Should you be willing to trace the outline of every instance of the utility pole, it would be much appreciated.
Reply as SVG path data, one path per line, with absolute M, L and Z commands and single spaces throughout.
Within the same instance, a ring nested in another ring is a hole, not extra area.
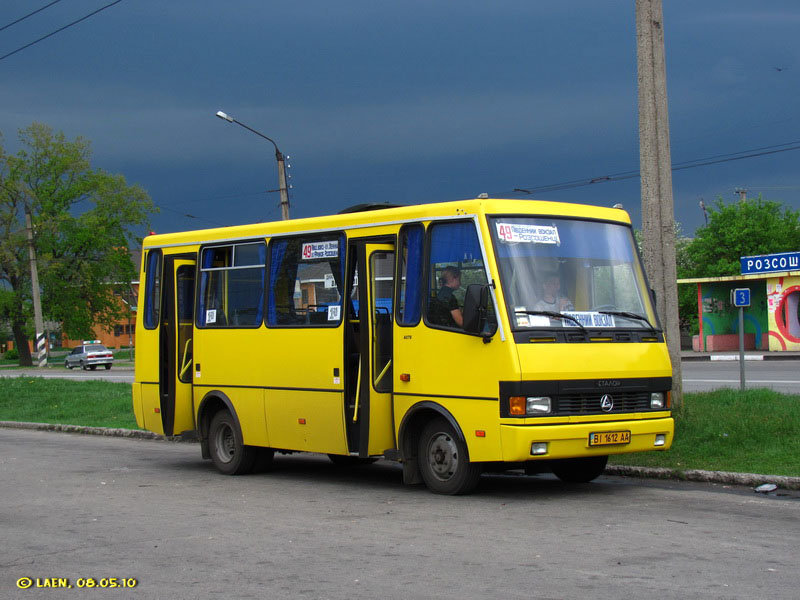
M 664 328 L 673 371 L 672 405 L 677 408 L 682 400 L 682 390 L 675 240 L 674 209 L 673 203 L 667 98 L 662 5 L 661 0 L 636 0 L 637 59 L 638 71 L 640 157 L 644 262 L 657 299 L 657 311 Z
M 285 158 L 279 149 L 275 141 L 269 137 L 241 122 L 222 111 L 217 111 L 216 116 L 230 123 L 235 123 L 253 133 L 272 143 L 275 149 L 275 156 L 278 168 L 279 182 L 280 202 L 283 220 L 289 220 L 289 204 L 287 180 L 285 165 Z M 269 190 L 274 192 L 276 190 Z
M 744 188 L 737 188 L 739 187 L 735 188 L 735 193 L 739 195 L 740 199 L 741 204 L 742 203 L 746 202 L 748 189 Z
M 25 208 L 25 215 L 26 233 L 31 275 L 32 297 L 33 302 L 36 337 L 35 349 L 37 357 L 37 366 L 42 368 L 47 366 L 46 339 L 42 314 L 36 255 L 34 243 L 32 221 L 30 209 L 26 203 Z
M 285 166 L 285 156 L 280 152 L 276 145 L 276 158 L 278 166 L 279 181 L 280 201 L 282 220 L 289 220 L 289 205 L 287 181 Z

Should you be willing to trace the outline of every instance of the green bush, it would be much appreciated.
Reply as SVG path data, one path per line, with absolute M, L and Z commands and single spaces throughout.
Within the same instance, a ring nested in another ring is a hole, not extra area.
M 14 348 L 10 350 L 9 350 L 4 354 L 3 358 L 10 360 L 15 360 L 19 359 L 19 354 L 18 349 Z

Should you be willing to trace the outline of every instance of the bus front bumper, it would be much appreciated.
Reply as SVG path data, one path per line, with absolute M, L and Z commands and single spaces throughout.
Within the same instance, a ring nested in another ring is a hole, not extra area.
M 509 462 L 556 459 L 628 453 L 655 450 L 666 450 L 671 446 L 674 434 L 674 419 L 669 418 L 644 419 L 589 423 L 548 425 L 501 425 L 501 436 L 504 461 Z

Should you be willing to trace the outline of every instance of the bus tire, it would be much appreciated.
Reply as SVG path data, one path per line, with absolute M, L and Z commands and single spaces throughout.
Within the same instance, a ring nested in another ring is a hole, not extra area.
M 229 411 L 221 410 L 214 415 L 210 424 L 208 436 L 209 449 L 212 461 L 217 469 L 222 473 L 228 475 L 239 475 L 251 473 L 257 456 L 257 449 L 253 447 L 244 445 L 242 435 L 235 420 Z
M 552 462 L 551 468 L 554 474 L 560 479 L 565 482 L 572 483 L 586 483 L 592 481 L 604 472 L 608 460 L 608 456 L 594 456 L 590 457 L 578 458 L 556 460 Z
M 469 461 L 465 442 L 460 439 L 452 427 L 445 419 L 439 418 L 430 421 L 423 429 L 418 444 L 418 458 L 420 473 L 427 487 L 434 493 L 448 495 L 456 495 L 469 493 L 477 486 L 481 473 L 480 466 Z

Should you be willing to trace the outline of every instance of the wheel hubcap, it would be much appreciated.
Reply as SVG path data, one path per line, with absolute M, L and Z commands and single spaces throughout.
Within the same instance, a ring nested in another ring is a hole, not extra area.
M 447 481 L 453 476 L 457 469 L 459 460 L 458 451 L 455 441 L 452 437 L 444 433 L 438 433 L 431 438 L 428 447 L 428 454 L 427 459 L 432 472 L 437 478 L 443 481 Z
M 233 459 L 235 452 L 235 440 L 232 428 L 226 424 L 222 424 L 217 430 L 215 437 L 215 444 L 217 456 L 222 462 L 227 463 Z

